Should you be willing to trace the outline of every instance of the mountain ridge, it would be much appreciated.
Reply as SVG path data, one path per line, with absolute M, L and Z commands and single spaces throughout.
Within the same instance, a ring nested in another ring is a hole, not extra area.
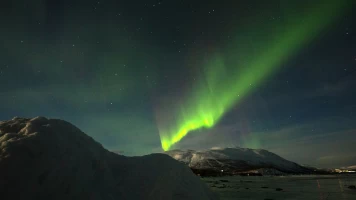
M 260 169 L 265 168 L 269 168 L 274 169 L 280 171 L 284 173 L 299 174 L 304 173 L 310 173 L 311 170 L 300 165 L 294 162 L 289 161 L 273 153 L 263 149 L 255 149 L 236 147 L 232 148 L 230 147 L 228 148 L 217 148 L 206 150 L 176 150 L 166 151 L 165 153 L 175 159 L 187 165 L 194 170 L 210 170 L 218 172 L 221 171 L 235 173 L 239 173 L 247 171 Z

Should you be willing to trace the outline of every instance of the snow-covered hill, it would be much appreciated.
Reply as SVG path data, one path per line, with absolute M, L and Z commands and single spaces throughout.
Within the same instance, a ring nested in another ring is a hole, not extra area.
M 193 200 L 197 199 L 212 200 L 217 198 L 199 178 L 195 176 L 188 167 L 164 154 L 154 154 L 141 157 L 124 157 L 108 151 L 100 144 L 71 124 L 61 120 L 49 119 L 38 117 L 33 119 L 15 118 L 10 121 L 0 121 L 0 199 L 4 200 L 31 199 L 81 199 L 104 200 L 108 199 L 139 200 L 144 199 L 148 200 L 171 199 L 175 200 L 184 199 Z
M 201 151 L 188 150 L 184 151 L 180 150 L 173 150 L 165 152 L 173 158 L 186 164 L 193 169 L 201 169 L 221 171 L 222 170 L 226 171 L 241 172 L 245 171 L 258 169 L 263 168 L 269 168 L 278 170 L 282 172 L 289 173 L 306 173 L 311 171 L 293 162 L 287 160 L 277 155 L 266 150 L 259 149 L 237 148 L 222 148 L 220 149 L 213 149 Z

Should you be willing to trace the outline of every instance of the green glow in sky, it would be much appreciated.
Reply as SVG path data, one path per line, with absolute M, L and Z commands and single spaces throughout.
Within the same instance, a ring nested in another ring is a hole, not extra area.
M 191 131 L 203 128 L 210 128 L 214 126 L 224 114 L 261 83 L 267 77 L 275 72 L 292 56 L 312 42 L 323 30 L 337 18 L 344 9 L 345 4 L 340 1 L 323 1 L 323 3 L 315 6 L 311 9 L 306 11 L 301 17 L 290 16 L 281 26 L 270 27 L 266 28 L 270 24 L 262 24 L 267 32 L 259 32 L 260 23 L 255 26 L 251 26 L 245 30 L 241 29 L 236 31 L 242 32 L 246 31 L 247 38 L 237 37 L 231 44 L 231 46 L 227 46 L 224 53 L 217 53 L 210 58 L 208 62 L 204 65 L 204 75 L 201 79 L 194 82 L 192 91 L 175 112 L 175 123 L 165 127 L 160 126 L 159 129 L 162 147 L 165 151 L 170 149 L 173 145 L 177 143 Z M 246 40 L 251 41 L 251 43 L 246 42 Z M 261 38 L 259 34 L 264 35 Z

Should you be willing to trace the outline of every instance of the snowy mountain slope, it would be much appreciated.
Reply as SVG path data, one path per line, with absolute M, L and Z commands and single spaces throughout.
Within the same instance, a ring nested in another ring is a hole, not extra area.
M 139 157 L 127 157 L 118 155 L 103 148 L 100 144 L 71 124 L 61 120 L 49 119 L 38 117 L 33 119 L 15 118 L 11 120 L 0 122 L 0 195 L 1 200 L 32 199 L 83 199 L 104 200 L 108 199 L 141 200 L 172 199 L 176 200 L 183 199 L 193 200 L 198 199 L 213 200 L 217 198 L 199 178 L 195 176 L 189 168 L 164 154 L 155 154 Z
M 291 173 L 305 173 L 311 171 L 293 162 L 286 160 L 279 156 L 266 150 L 260 149 L 236 148 L 223 148 L 221 149 L 213 149 L 202 151 L 186 150 L 188 151 L 177 150 L 173 150 L 165 152 L 173 158 L 186 164 L 193 169 L 207 169 L 235 171 L 244 171 L 262 168 L 273 168 L 282 172 Z
M 354 166 L 350 166 L 346 167 L 346 169 L 351 170 L 356 170 L 356 165 L 352 165 Z

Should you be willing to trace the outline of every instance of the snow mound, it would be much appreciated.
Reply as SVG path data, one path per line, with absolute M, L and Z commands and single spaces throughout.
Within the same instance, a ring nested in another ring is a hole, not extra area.
M 71 124 L 65 121 L 40 117 L 29 119 L 15 117 L 11 121 L 0 121 L 0 192 L 3 199 L 91 199 L 95 200 L 116 199 L 126 199 L 130 200 L 139 199 L 155 200 L 160 199 L 189 199 L 200 199 L 213 200 L 217 198 L 199 178 L 195 176 L 189 168 L 164 154 L 154 154 L 141 157 L 125 157 L 108 151 L 100 144 Z

